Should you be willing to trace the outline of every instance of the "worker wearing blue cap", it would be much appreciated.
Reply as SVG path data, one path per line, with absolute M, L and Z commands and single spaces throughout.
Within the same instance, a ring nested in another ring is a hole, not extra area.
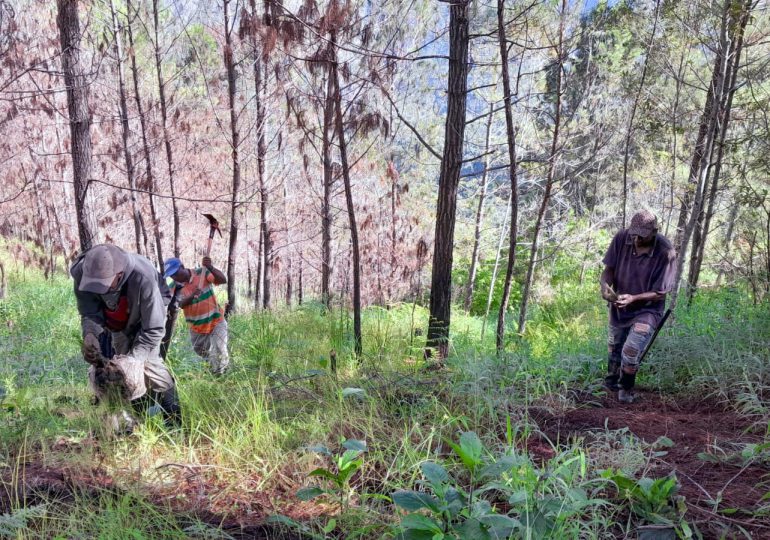
M 227 348 L 228 336 L 227 323 L 217 302 L 213 286 L 228 283 L 225 275 L 218 269 L 213 266 L 210 257 L 204 257 L 201 267 L 192 270 L 185 268 L 180 258 L 169 258 L 164 263 L 164 277 L 173 279 L 175 284 L 174 295 L 178 294 L 179 305 L 183 310 L 190 329 L 190 335 L 193 348 L 198 355 L 209 362 L 213 374 L 220 375 L 225 372 L 229 364 L 229 356 Z

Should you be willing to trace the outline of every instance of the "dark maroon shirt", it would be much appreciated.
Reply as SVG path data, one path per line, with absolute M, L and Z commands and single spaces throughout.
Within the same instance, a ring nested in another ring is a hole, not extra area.
M 633 241 L 627 230 L 622 230 L 615 235 L 603 260 L 604 265 L 614 270 L 614 282 L 612 286 L 617 294 L 640 294 L 650 292 L 666 294 L 673 289 L 676 271 L 676 253 L 670 241 L 663 235 L 657 234 L 651 252 L 643 254 L 637 254 Z M 610 325 L 620 327 L 626 327 L 637 321 L 657 326 L 665 308 L 665 298 L 655 302 L 635 303 L 624 309 L 610 305 Z

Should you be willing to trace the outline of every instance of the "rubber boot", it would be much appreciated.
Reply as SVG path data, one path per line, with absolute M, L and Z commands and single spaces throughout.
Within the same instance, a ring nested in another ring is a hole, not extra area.
M 163 413 L 165 426 L 169 428 L 176 428 L 181 427 L 182 421 L 181 412 L 181 408 L 175 386 L 168 390 L 159 394 L 158 397 L 158 401 Z
M 629 374 L 623 371 L 620 381 L 620 387 L 618 394 L 619 401 L 626 403 L 632 403 L 637 400 L 633 391 L 636 374 Z
M 608 361 L 608 366 L 607 375 L 605 378 L 605 387 L 610 390 L 615 391 L 619 389 L 620 371 L 620 362 L 614 361 L 611 357 Z

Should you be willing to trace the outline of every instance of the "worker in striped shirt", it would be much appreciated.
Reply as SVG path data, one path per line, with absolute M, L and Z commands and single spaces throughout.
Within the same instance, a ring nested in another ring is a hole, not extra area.
M 213 286 L 227 284 L 227 279 L 221 271 L 213 266 L 210 257 L 203 257 L 202 266 L 192 270 L 185 267 L 179 258 L 168 258 L 164 264 L 164 278 L 170 277 L 175 281 L 174 295 L 178 300 L 190 329 L 190 335 L 193 348 L 200 357 L 208 361 L 213 374 L 220 375 L 227 370 L 229 363 L 229 356 L 227 348 L 228 336 L 228 327 L 222 311 L 216 301 Z

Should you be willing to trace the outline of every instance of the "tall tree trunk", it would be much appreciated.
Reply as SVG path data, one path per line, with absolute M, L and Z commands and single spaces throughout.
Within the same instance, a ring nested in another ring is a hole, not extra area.
M 714 170 L 712 176 L 710 190 L 708 196 L 708 207 L 705 215 L 702 211 L 696 227 L 697 241 L 694 234 L 688 281 L 687 296 L 688 306 L 692 302 L 697 286 L 705 252 L 705 248 L 716 201 L 727 132 L 730 118 L 733 98 L 736 90 L 737 75 L 739 69 L 743 46 L 744 30 L 749 17 L 748 6 L 742 19 L 738 22 L 737 37 L 730 42 L 733 46 L 727 60 L 729 71 L 727 79 L 726 97 L 720 107 L 719 115 L 715 127 L 718 131 L 717 154 L 713 164 Z
M 119 104 L 125 165 L 130 194 L 131 207 L 135 233 L 135 244 L 137 253 L 142 254 L 142 236 L 147 237 L 143 218 L 138 208 L 134 165 L 130 149 L 130 130 L 125 85 L 123 61 L 122 30 L 114 6 L 114 1 L 110 0 L 110 8 L 114 35 L 118 73 Z
M 727 0 L 724 5 L 720 33 L 720 41 L 716 55 L 714 71 L 702 118 L 689 176 L 689 184 L 696 188 L 690 204 L 688 193 L 684 196 L 679 222 L 686 223 L 682 232 L 678 231 L 678 257 L 675 283 L 677 284 L 671 295 L 671 308 L 676 306 L 678 295 L 678 286 L 682 278 L 686 256 L 692 235 L 703 208 L 709 162 L 717 130 L 716 128 L 721 108 L 726 107 L 724 99 L 730 100 L 726 96 L 732 72 L 730 65 L 730 49 L 737 35 L 742 35 L 750 13 L 750 0 L 733 0 Z M 701 132 L 705 134 L 701 139 Z
M 354 351 L 359 360 L 362 354 L 361 303 L 361 283 L 360 252 L 357 226 L 354 207 L 344 127 L 340 85 L 337 62 L 336 45 L 336 34 L 333 30 L 330 34 L 333 57 L 331 64 L 331 75 L 334 85 L 336 129 L 340 155 L 351 238 L 353 274 Z
M 95 238 L 94 228 L 91 223 L 90 211 L 87 202 L 87 194 L 90 181 L 92 153 L 90 131 L 91 118 L 88 103 L 89 97 L 88 76 L 80 62 L 80 43 L 81 35 L 79 23 L 77 0 L 57 0 L 57 24 L 59 31 L 62 54 L 62 67 L 66 88 L 71 138 L 71 152 L 73 163 L 73 183 L 75 194 L 75 205 L 81 253 L 93 245 Z
M 265 141 L 266 115 L 264 100 L 266 92 L 266 70 L 263 78 L 262 66 L 264 59 L 260 51 L 256 32 L 253 28 L 249 33 L 252 47 L 255 94 L 258 181 L 260 196 L 260 229 L 262 237 L 262 250 L 260 254 L 262 261 L 262 305 L 263 309 L 269 309 L 271 300 L 271 273 L 270 269 L 272 257 L 272 237 L 268 217 L 268 200 L 269 194 L 266 186 L 265 163 L 267 150 Z M 255 22 L 258 18 L 255 0 L 250 0 L 251 17 Z M 270 24 L 266 3 L 263 18 L 264 24 Z
M 154 48 L 156 68 L 158 83 L 162 128 L 166 158 L 172 207 L 174 236 L 173 239 L 173 251 L 175 257 L 179 257 L 180 253 L 179 243 L 180 233 L 180 220 L 175 191 L 174 166 L 172 150 L 168 131 L 167 112 L 167 101 L 165 93 L 165 82 L 162 69 L 162 61 L 160 52 L 159 33 L 159 17 L 158 0 L 153 0 L 154 42 Z
M 529 297 L 536 261 L 539 237 L 545 213 L 549 205 L 554 179 L 556 162 L 558 150 L 561 116 L 562 75 L 564 56 L 564 29 L 566 13 L 567 0 L 562 0 L 562 4 L 560 18 L 559 37 L 557 52 L 555 99 L 555 106 L 554 125 L 551 148 L 548 165 L 545 189 L 542 202 L 539 209 L 536 221 L 527 273 L 522 294 L 518 325 L 518 331 L 521 335 L 525 330 Z
M 159 267 L 162 271 L 164 262 L 160 234 L 160 225 L 155 203 L 154 193 L 156 192 L 156 186 L 154 178 L 150 148 L 147 135 L 147 124 L 142 101 L 139 89 L 139 73 L 136 60 L 132 26 L 129 20 L 126 26 L 129 40 L 129 52 L 131 60 L 132 73 L 135 101 L 140 122 L 143 150 L 146 167 L 146 181 L 152 221 L 152 227 L 154 234 L 156 247 L 156 251 Z M 129 19 L 132 15 L 132 0 L 127 0 L 126 6 Z M 138 7 L 136 12 L 138 16 Z
M 333 184 L 333 172 L 331 158 L 331 145 L 330 132 L 333 128 L 334 116 L 334 106 L 331 74 L 328 72 L 326 93 L 324 105 L 322 136 L 323 182 L 323 198 L 321 210 L 322 228 L 322 239 L 321 254 L 322 262 L 321 299 L 327 310 L 331 310 L 330 284 L 331 276 L 331 229 L 332 225 L 331 204 L 331 199 Z
M 229 5 L 231 0 L 225 0 L 223 5 L 225 45 L 223 57 L 227 75 L 228 87 L 228 102 L 230 118 L 232 167 L 233 171 L 232 185 L 230 237 L 227 266 L 228 291 L 228 303 L 225 313 L 226 317 L 236 309 L 236 268 L 237 246 L 239 223 L 239 205 L 238 198 L 240 191 L 240 168 L 239 155 L 240 135 L 238 125 L 238 119 L 236 111 L 236 76 L 233 56 L 232 29 L 230 22 Z
M 622 227 L 626 229 L 627 217 L 628 187 L 628 167 L 630 155 L 630 145 L 634 129 L 634 121 L 642 91 L 645 87 L 646 78 L 649 60 L 652 50 L 658 23 L 659 15 L 660 0 L 657 0 L 655 6 L 653 26 L 644 60 L 642 73 L 638 88 L 633 101 L 628 121 L 625 139 L 623 167 L 623 189 L 622 212 Z
M 285 299 L 287 307 L 291 307 L 293 295 L 293 258 L 290 250 L 288 246 L 289 230 L 289 223 L 287 207 L 287 202 L 288 196 L 285 177 L 283 183 L 283 209 L 285 224 L 287 243 L 287 247 L 285 251 L 285 256 L 287 260 L 287 268 L 286 295 Z
M 464 307 L 466 311 L 470 311 L 472 304 L 478 265 L 479 255 L 479 248 L 481 236 L 481 226 L 483 219 L 483 212 L 485 199 L 487 188 L 488 170 L 490 165 L 488 156 L 492 121 L 494 108 L 494 103 L 490 103 L 485 134 L 485 145 L 484 149 L 485 157 L 479 195 L 479 199 L 475 218 L 474 233 L 474 241 L 469 274 L 468 282 L 465 293 Z
M 505 335 L 505 317 L 508 307 L 516 257 L 518 206 L 518 188 L 516 154 L 516 134 L 512 112 L 512 94 L 510 84 L 508 57 L 508 43 L 505 30 L 505 0 L 498 0 L 497 7 L 498 29 L 498 36 L 501 59 L 507 141 L 509 164 L 509 179 L 511 191 L 509 247 L 508 259 L 502 297 L 498 315 L 496 337 L 496 349 L 498 356 L 504 351 Z
M 448 352 L 451 309 L 451 286 L 457 193 L 463 153 L 467 91 L 469 29 L 469 0 L 460 0 L 450 5 L 449 38 L 449 56 L 447 112 L 445 127 L 444 145 L 439 182 L 439 191 L 437 203 L 434 248 L 431 283 L 429 325 L 427 340 L 426 356 L 430 356 L 432 347 L 436 349 L 439 360 L 445 358 Z

